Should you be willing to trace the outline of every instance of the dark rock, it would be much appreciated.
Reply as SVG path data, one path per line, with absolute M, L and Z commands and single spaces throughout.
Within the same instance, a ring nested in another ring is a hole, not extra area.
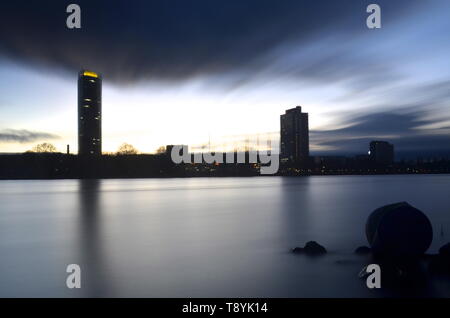
M 423 255 L 430 246 L 433 236 L 433 231 L 430 221 L 424 213 L 405 202 L 400 202 L 379 208 L 372 212 L 367 221 L 366 226 L 366 235 L 373 253 L 384 255 L 393 259 L 409 259 L 417 258 Z
M 305 254 L 312 255 L 318 255 L 327 253 L 326 249 L 315 241 L 310 241 L 306 243 L 304 249 Z
M 361 246 L 359 247 L 355 250 L 355 254 L 361 255 L 365 255 L 371 253 L 371 249 L 369 247 L 365 246 Z
M 299 247 L 296 247 L 292 249 L 293 254 L 294 253 L 300 253 L 312 256 L 319 255 L 321 255 L 327 253 L 326 249 L 315 241 L 308 241 L 303 248 Z
M 439 249 L 439 254 L 434 256 L 431 260 L 429 264 L 428 269 L 432 274 L 445 275 L 449 275 L 450 273 L 450 243 L 447 243 Z
M 444 245 L 439 249 L 439 257 L 444 261 L 449 263 L 450 265 L 450 243 L 448 243 Z

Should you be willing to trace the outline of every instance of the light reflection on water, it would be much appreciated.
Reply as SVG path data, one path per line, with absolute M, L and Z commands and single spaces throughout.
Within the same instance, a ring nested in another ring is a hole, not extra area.
M 344 176 L 289 178 L 274 177 L 165 179 L 0 181 L 0 296 L 75 297 L 133 296 L 152 297 L 363 297 L 398 295 L 390 290 L 369 291 L 356 276 L 367 260 L 352 254 L 355 247 L 366 244 L 364 229 L 366 218 L 376 207 L 393 202 L 406 201 L 427 213 L 435 230 L 432 253 L 450 239 L 450 198 L 448 194 L 449 175 L 431 175 L 427 176 Z M 330 251 L 325 257 L 313 258 L 290 254 L 290 248 L 304 244 L 307 240 L 316 240 Z M 66 266 L 72 263 L 80 264 L 82 271 L 82 287 L 79 291 L 66 289 Z M 418 291 L 417 295 L 450 295 L 450 286 L 437 283 L 426 290 Z M 440 227 L 444 227 L 444 238 L 440 234 Z

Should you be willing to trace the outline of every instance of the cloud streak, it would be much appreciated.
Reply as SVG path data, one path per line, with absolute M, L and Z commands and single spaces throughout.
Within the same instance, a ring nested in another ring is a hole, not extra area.
M 394 144 L 397 153 L 402 154 L 414 152 L 424 154 L 441 153 L 450 154 L 450 129 L 444 126 L 438 129 L 420 129 L 420 126 L 434 123 L 434 120 L 427 119 L 427 113 L 421 110 L 415 110 L 407 112 L 401 112 L 395 111 L 376 113 L 361 116 L 361 115 L 348 118 L 343 124 L 348 124 L 348 127 L 330 130 L 319 130 L 311 131 L 311 144 L 313 144 L 316 153 L 321 154 L 350 154 L 365 153 L 368 149 L 369 142 L 373 140 L 386 140 Z
M 31 131 L 23 129 L 22 130 L 10 129 L 4 129 L 0 131 L 0 143 L 27 143 L 42 140 L 50 140 L 59 139 L 60 137 L 54 134 L 43 132 L 39 132 Z

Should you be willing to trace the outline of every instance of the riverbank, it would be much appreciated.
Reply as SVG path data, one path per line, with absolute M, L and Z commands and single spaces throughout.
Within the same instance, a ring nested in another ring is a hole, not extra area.
M 174 164 L 166 154 L 150 155 L 106 155 L 95 157 L 82 157 L 57 153 L 24 153 L 26 154 L 0 155 L 0 180 L 73 179 L 159 178 L 224 177 L 247 177 L 262 176 L 260 163 L 248 164 L 235 163 L 213 164 Z M 435 161 L 437 162 L 397 163 L 391 166 L 380 166 L 376 165 L 339 167 L 340 166 L 313 166 L 304 168 L 287 166 L 282 164 L 276 174 L 267 176 L 311 176 L 328 175 L 332 176 L 349 175 L 391 175 L 414 174 L 450 174 L 450 161 Z

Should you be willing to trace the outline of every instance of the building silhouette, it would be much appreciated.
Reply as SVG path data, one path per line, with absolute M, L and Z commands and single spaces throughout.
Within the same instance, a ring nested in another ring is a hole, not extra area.
M 371 141 L 370 143 L 369 150 L 370 148 L 369 154 L 369 160 L 377 164 L 388 165 L 392 164 L 394 161 L 394 146 L 391 144 L 385 141 Z
M 78 154 L 84 156 L 101 155 L 102 151 L 101 111 L 102 85 L 102 80 L 100 75 L 91 71 L 83 70 L 79 72 L 78 83 Z
M 309 134 L 308 113 L 303 113 L 300 106 L 288 110 L 280 116 L 280 158 L 281 162 L 293 164 L 307 164 L 309 157 Z

